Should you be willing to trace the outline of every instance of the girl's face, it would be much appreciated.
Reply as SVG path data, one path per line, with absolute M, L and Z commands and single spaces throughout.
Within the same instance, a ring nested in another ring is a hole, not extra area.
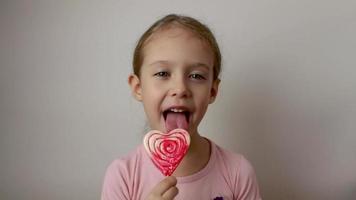
M 205 113 L 209 104 L 214 101 L 218 90 L 219 80 L 213 80 L 213 70 L 214 58 L 210 47 L 192 32 L 180 27 L 174 27 L 155 32 L 143 49 L 143 62 L 140 77 L 130 74 L 129 81 L 134 96 L 137 100 L 142 101 L 151 129 L 159 130 L 163 132 L 167 132 L 166 122 L 167 111 L 184 111 L 188 124 L 186 128 L 191 135 L 197 133 L 197 128 Z

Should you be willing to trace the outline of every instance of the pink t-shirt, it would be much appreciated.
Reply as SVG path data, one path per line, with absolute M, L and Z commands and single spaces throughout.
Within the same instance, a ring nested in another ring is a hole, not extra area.
M 207 165 L 200 171 L 192 175 L 181 177 L 177 177 L 177 187 L 179 192 L 175 199 L 180 200 L 198 199 L 205 200 L 259 200 L 261 199 L 255 173 L 250 163 L 242 156 L 223 149 L 210 141 L 211 145 L 211 156 Z M 133 152 L 127 156 L 113 161 L 108 168 L 105 176 L 101 200 L 138 200 L 145 199 L 154 186 L 164 178 L 160 171 L 154 165 L 145 151 L 143 144 Z

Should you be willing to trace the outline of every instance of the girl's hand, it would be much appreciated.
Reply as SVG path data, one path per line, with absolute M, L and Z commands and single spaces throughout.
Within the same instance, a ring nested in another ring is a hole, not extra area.
M 164 179 L 155 186 L 150 193 L 147 198 L 147 200 L 173 200 L 176 195 L 178 194 L 178 188 L 176 187 L 177 181 L 176 177 L 170 176 Z

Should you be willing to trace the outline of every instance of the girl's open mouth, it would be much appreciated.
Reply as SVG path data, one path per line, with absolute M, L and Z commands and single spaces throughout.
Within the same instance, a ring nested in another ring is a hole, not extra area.
M 172 130 L 179 128 L 186 130 L 188 130 L 189 125 L 190 113 L 188 110 L 189 109 L 181 108 L 177 108 L 173 107 L 168 109 L 163 112 L 163 115 L 165 122 L 166 131 L 169 132 Z

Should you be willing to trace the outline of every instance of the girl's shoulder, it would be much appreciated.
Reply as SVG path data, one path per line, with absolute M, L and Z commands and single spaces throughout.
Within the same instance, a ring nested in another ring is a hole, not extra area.
M 218 158 L 216 159 L 222 159 L 228 162 L 238 163 L 239 162 L 245 162 L 246 159 L 242 154 L 234 152 L 219 145 L 211 141 L 210 140 L 212 150 L 212 154 L 216 154 L 214 155 Z
M 125 168 L 136 165 L 144 160 L 144 149 L 143 145 L 139 145 L 139 146 L 127 153 L 127 154 L 120 156 L 114 160 L 113 160 L 109 166 L 110 167 L 121 168 Z
M 259 192 L 259 189 L 256 176 L 254 169 L 249 161 L 241 154 L 233 152 L 229 150 L 223 148 L 215 144 L 216 156 L 215 154 L 216 160 L 216 164 L 218 171 L 220 171 L 228 182 L 237 197 L 246 197 L 243 199 L 261 199 Z
M 217 165 L 221 165 L 219 166 L 234 175 L 241 174 L 249 175 L 250 174 L 254 174 L 254 170 L 249 160 L 243 155 L 224 148 L 212 142 L 211 141 L 212 147 L 212 149 L 215 148 L 215 160 Z
M 138 195 L 143 195 L 140 192 L 140 188 L 144 185 L 149 185 L 152 178 L 155 180 L 159 178 L 159 171 L 155 172 L 154 167 L 146 153 L 142 144 L 127 154 L 118 158 L 111 162 L 106 171 L 104 180 L 103 189 L 103 197 L 116 197 L 114 198 L 106 198 L 109 199 L 142 199 Z

